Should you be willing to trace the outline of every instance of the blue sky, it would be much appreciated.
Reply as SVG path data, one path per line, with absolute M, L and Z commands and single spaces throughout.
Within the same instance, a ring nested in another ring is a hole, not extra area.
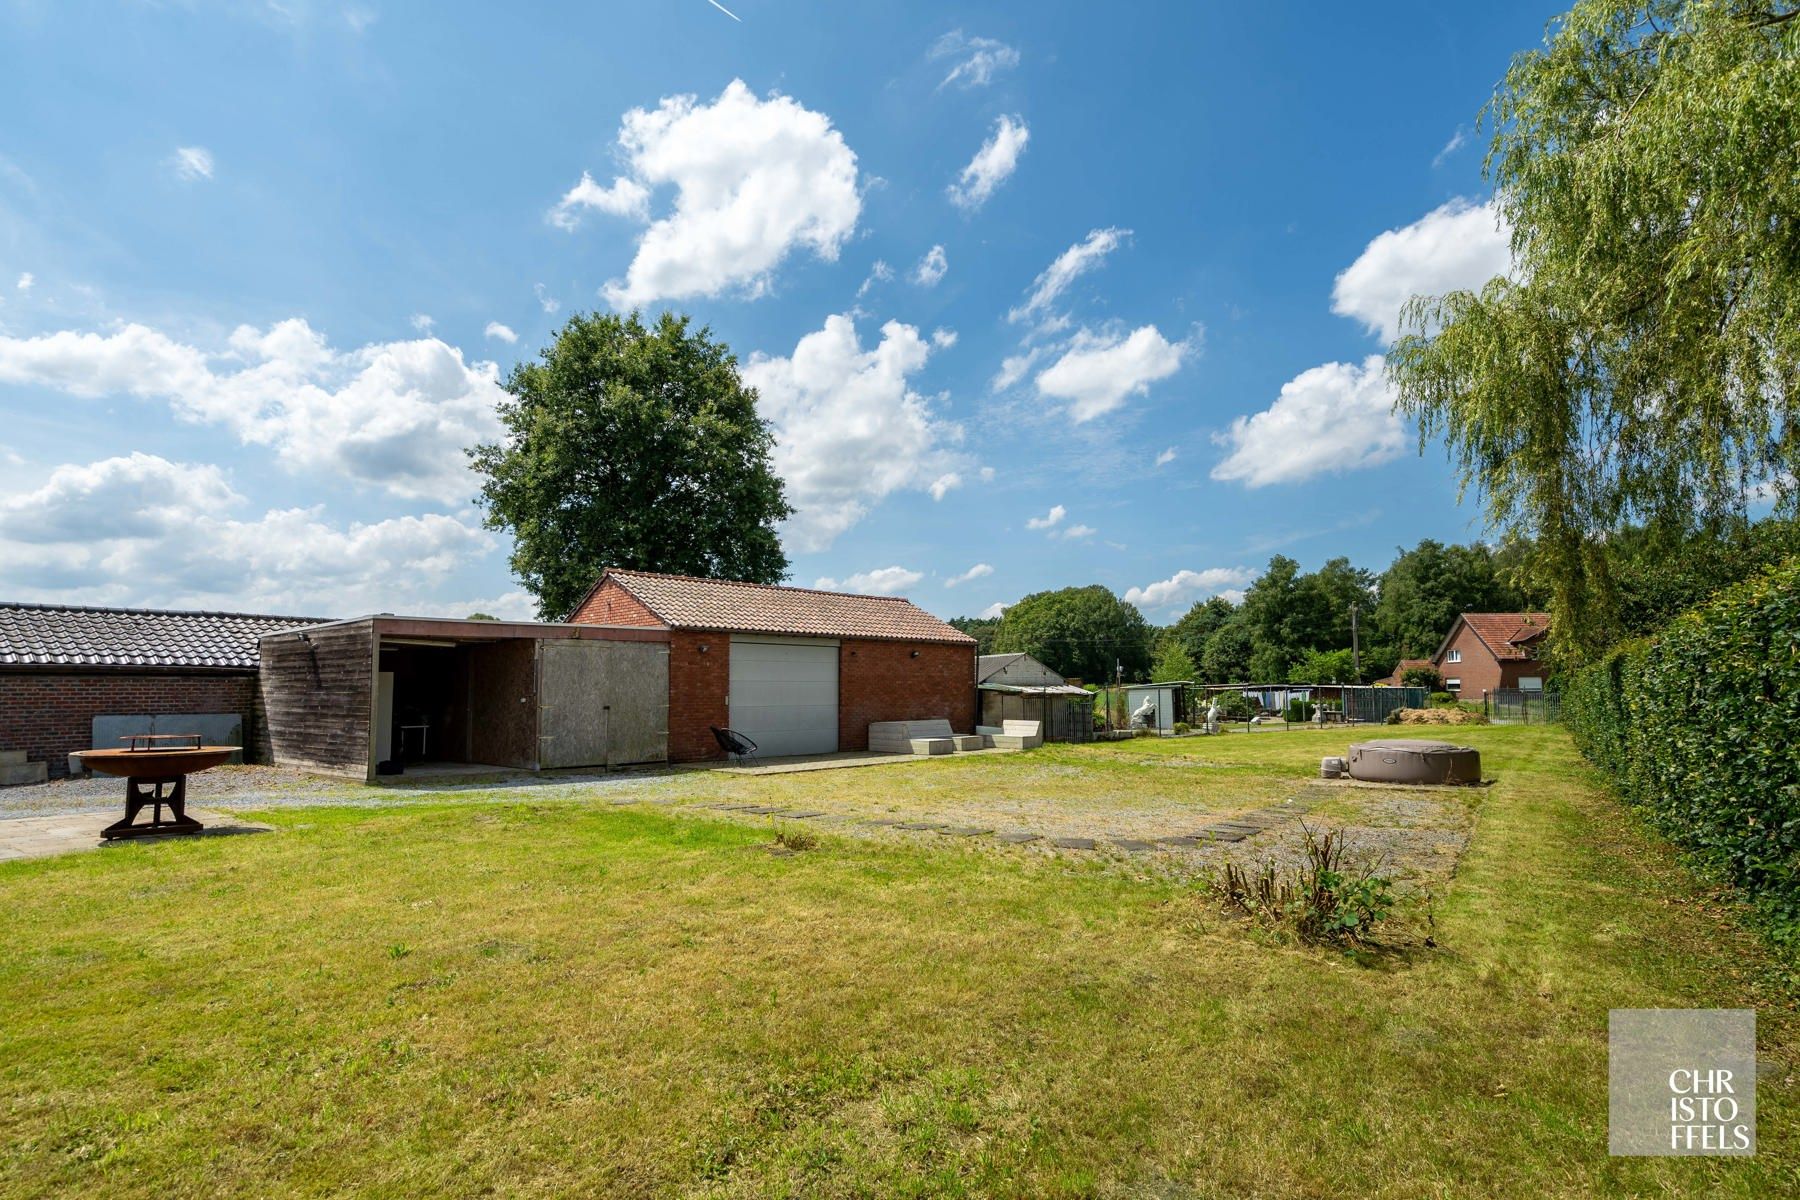
M 907 594 L 940 615 L 975 614 L 1045 587 L 1104 582 L 1164 623 L 1207 594 L 1240 590 L 1272 553 L 1384 566 L 1396 545 L 1481 534 L 1442 458 L 1388 413 L 1380 356 L 1404 295 L 1477 284 L 1506 269 L 1505 237 L 1486 208 L 1474 119 L 1513 52 L 1538 44 L 1555 6 L 1390 4 L 1326 14 L 1313 5 L 1142 4 L 1105 17 L 1088 4 L 827 5 L 693 0 L 532 7 L 363 3 L 0 3 L 0 493 L 0 599 L 251 609 L 335 616 L 371 611 L 529 615 L 499 535 L 482 531 L 458 448 L 491 432 L 496 382 L 578 310 L 677 307 L 732 345 L 778 431 L 777 460 L 800 512 L 784 532 L 795 583 Z

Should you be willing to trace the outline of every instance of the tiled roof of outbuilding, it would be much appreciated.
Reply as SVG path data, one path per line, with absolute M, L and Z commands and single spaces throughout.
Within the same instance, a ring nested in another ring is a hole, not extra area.
M 901 597 L 873 596 L 627 570 L 607 570 L 595 587 L 613 579 L 671 627 L 780 635 L 973 644 L 974 639 Z
M 258 636 L 276 631 L 323 622 L 318 618 L 235 613 L 153 610 L 0 603 L 0 667 L 41 666 L 51 667 L 256 669 L 259 663 Z

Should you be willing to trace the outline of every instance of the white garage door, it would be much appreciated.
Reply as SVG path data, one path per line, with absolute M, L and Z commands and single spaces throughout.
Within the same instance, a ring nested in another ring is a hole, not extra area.
M 838 644 L 833 640 L 731 638 L 729 703 L 730 725 L 756 742 L 763 756 L 832 753 L 838 749 Z

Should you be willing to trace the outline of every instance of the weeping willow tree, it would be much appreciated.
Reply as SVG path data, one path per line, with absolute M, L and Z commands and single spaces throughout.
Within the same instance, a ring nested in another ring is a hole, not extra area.
M 1769 495 L 1786 514 L 1794 511 L 1800 366 L 1800 4 L 1735 0 L 1590 0 L 1553 23 L 1544 49 L 1517 56 L 1483 117 L 1494 130 L 1485 170 L 1494 186 L 1495 217 L 1510 231 L 1514 269 L 1479 291 L 1412 299 L 1388 361 L 1399 410 L 1416 418 L 1423 442 L 1443 436 L 1463 484 L 1480 495 L 1491 523 L 1535 546 L 1533 571 L 1551 592 L 1553 650 L 1565 663 L 1586 658 L 1617 634 L 1616 599 L 1604 550 L 1608 534 L 1634 523 L 1673 546 L 1699 535 L 1735 536 L 1745 528 L 1747 505 Z

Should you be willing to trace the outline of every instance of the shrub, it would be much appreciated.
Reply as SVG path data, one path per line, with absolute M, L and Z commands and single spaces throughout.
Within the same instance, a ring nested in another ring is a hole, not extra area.
M 1457 698 L 1453 693 L 1438 691 L 1430 694 L 1430 702 L 1432 706 L 1438 707 L 1453 706 L 1458 703 Z
M 775 844 L 798 853 L 814 849 L 820 844 L 817 835 L 807 830 L 784 826 L 777 829 L 775 836 Z
M 1721 593 L 1711 601 L 1680 616 L 1653 636 L 1616 647 L 1604 658 L 1571 674 L 1564 685 L 1562 715 L 1579 749 L 1611 777 L 1624 799 L 1640 809 L 1673 840 L 1709 862 L 1757 903 L 1781 936 L 1800 937 L 1800 709 L 1800 560 L 1793 560 Z
M 1172 730 L 1175 735 L 1185 735 L 1192 732 L 1192 726 L 1187 722 L 1183 721 L 1179 721 L 1173 724 Z
M 1314 705 L 1307 701 L 1297 698 L 1289 699 L 1285 715 L 1289 723 L 1303 723 L 1310 720 L 1314 711 Z
M 1401 675 L 1400 685 L 1410 687 L 1421 687 L 1433 692 L 1441 691 L 1443 687 L 1443 677 L 1438 670 L 1430 666 L 1416 666 L 1407 668 Z
M 1305 861 L 1301 866 L 1283 868 L 1268 860 L 1252 875 L 1228 861 L 1212 885 L 1227 906 L 1290 930 L 1300 941 L 1319 943 L 1368 943 L 1376 926 L 1389 916 L 1395 901 L 1390 880 L 1379 872 L 1380 863 L 1372 860 L 1351 868 L 1345 864 L 1342 830 L 1317 833 L 1302 821 Z

